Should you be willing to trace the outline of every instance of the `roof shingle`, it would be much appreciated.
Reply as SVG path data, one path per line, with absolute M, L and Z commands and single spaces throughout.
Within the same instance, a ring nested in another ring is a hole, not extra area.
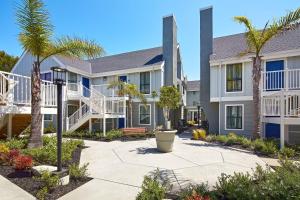
M 192 81 L 187 81 L 187 91 L 200 91 L 200 80 L 194 80 Z

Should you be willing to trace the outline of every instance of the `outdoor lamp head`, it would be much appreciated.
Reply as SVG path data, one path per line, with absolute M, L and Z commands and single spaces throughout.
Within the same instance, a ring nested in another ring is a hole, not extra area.
M 61 68 L 56 66 L 55 67 L 51 67 L 51 69 L 53 72 L 53 83 L 57 85 L 58 84 L 65 85 L 66 81 L 66 74 L 67 70 L 65 68 Z

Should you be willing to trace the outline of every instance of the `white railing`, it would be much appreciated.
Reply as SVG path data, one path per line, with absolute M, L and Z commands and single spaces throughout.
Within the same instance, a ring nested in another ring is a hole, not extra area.
M 31 78 L 26 76 L 4 72 L 0 71 L 1 78 L 2 77 L 6 77 L 8 81 L 0 81 L 0 88 L 5 88 L 6 94 L 6 103 L 11 104 L 16 104 L 30 106 L 31 102 Z M 55 106 L 57 105 L 56 92 L 57 92 L 56 87 L 52 82 L 42 80 L 41 83 L 41 94 L 42 106 Z
M 285 117 L 300 117 L 300 95 L 292 95 L 284 94 L 282 95 L 278 94 L 280 95 L 275 95 L 264 97 L 262 99 L 262 115 L 267 116 L 277 116 L 277 117 L 282 115 Z M 285 107 L 282 109 L 284 113 L 282 113 L 281 108 L 281 106 Z
M 92 89 L 94 89 L 98 92 L 102 94 L 107 97 L 116 97 L 120 96 L 118 94 L 118 89 L 114 88 L 109 88 L 109 84 L 104 84 L 100 85 L 92 85 Z
M 8 83 L 9 79 L 3 74 L 0 74 L 0 85 L 1 83 L 0 88 L 0 101 L 1 103 L 5 103 L 7 99 L 6 100 L 7 96 L 8 87 L 9 81 Z
M 288 69 L 286 70 L 270 71 L 266 72 L 262 72 L 262 77 L 263 91 L 274 91 L 283 89 L 290 90 L 300 90 L 300 69 Z
M 90 113 L 90 109 L 88 105 L 86 104 L 83 105 L 69 117 L 67 119 L 67 127 L 68 125 L 67 130 L 68 130 L 77 123 L 79 122 L 79 120 L 89 115 Z
M 110 98 L 106 99 L 105 104 L 106 102 L 106 113 L 113 114 L 118 114 L 120 115 L 124 114 L 125 116 L 125 106 L 124 108 L 125 104 L 124 105 L 125 98 L 124 100 L 118 99 L 119 100 L 109 99 Z

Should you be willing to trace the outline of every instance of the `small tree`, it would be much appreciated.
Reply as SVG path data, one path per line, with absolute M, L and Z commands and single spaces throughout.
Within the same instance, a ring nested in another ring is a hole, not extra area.
M 147 103 L 145 96 L 140 92 L 135 84 L 131 84 L 118 80 L 119 81 L 114 81 L 109 84 L 108 89 L 114 88 L 118 88 L 118 95 L 121 96 L 128 96 L 128 105 L 130 113 L 130 127 L 132 127 L 132 108 L 133 100 L 134 98 L 138 98 L 144 105 Z
M 160 98 L 158 104 L 158 106 L 162 108 L 165 121 L 165 129 L 170 129 L 170 112 L 172 109 L 176 109 L 179 108 L 181 99 L 181 95 L 180 93 L 175 86 L 162 86 L 160 90 Z

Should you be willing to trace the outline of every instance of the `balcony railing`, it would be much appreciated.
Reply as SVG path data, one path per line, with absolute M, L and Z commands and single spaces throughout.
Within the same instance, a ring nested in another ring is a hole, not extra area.
M 118 90 L 115 88 L 109 88 L 109 84 L 103 84 L 101 85 L 92 85 L 93 90 L 94 89 L 100 93 L 107 97 L 116 97 L 120 96 L 118 94 Z
M 263 91 L 277 91 L 282 89 L 289 90 L 300 90 L 300 69 L 288 69 L 286 70 L 270 71 L 266 72 L 262 72 L 262 85 Z

